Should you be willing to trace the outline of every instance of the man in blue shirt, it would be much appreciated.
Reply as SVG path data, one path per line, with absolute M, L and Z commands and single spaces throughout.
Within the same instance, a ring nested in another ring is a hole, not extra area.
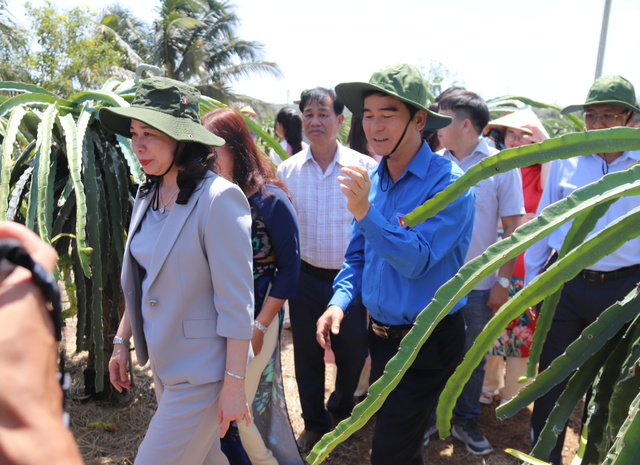
M 350 304 L 361 297 L 371 316 L 368 340 L 372 361 L 371 382 L 381 377 L 386 364 L 397 352 L 402 339 L 413 325 L 417 316 L 431 301 L 437 289 L 452 277 L 464 263 L 472 232 L 475 206 L 474 196 L 471 189 L 435 216 L 412 228 L 404 224 L 403 217 L 455 181 L 463 172 L 448 160 L 433 153 L 421 137 L 422 128 L 438 129 L 450 124 L 451 118 L 427 110 L 427 89 L 420 72 L 413 66 L 402 64 L 387 67 L 373 74 L 369 83 L 344 83 L 335 87 L 339 97 L 354 114 L 363 116 L 363 128 L 375 152 L 385 159 L 371 175 L 361 167 L 351 166 L 342 168 L 341 189 L 348 199 L 347 207 L 355 217 L 343 267 L 334 282 L 334 296 L 317 325 L 317 339 L 324 347 L 330 332 L 338 335 L 342 319 Z M 446 382 L 461 359 L 465 332 L 464 320 L 457 311 L 465 302 L 464 298 L 439 325 L 421 349 L 415 361 L 378 413 L 376 428 L 373 438 L 371 464 L 424 464 L 422 441 L 427 428 L 429 414 Z

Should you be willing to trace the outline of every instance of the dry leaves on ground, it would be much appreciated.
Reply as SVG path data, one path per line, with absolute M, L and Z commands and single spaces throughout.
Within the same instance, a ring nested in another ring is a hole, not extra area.
M 124 465 L 133 464 L 137 450 L 157 405 L 153 389 L 153 379 L 148 366 L 140 368 L 134 360 L 134 387 L 120 402 L 115 403 L 90 401 L 84 404 L 83 398 L 82 373 L 87 353 L 73 354 L 75 346 L 75 323 L 70 321 L 66 330 L 66 345 L 69 356 L 69 367 L 73 380 L 68 411 L 71 418 L 71 427 L 87 465 L 111 464 Z M 461 442 L 451 437 L 441 440 L 434 436 L 425 450 L 426 463 L 433 465 L 514 465 L 520 462 L 503 451 L 508 447 L 526 452 L 530 450 L 529 428 L 530 410 L 526 409 L 509 419 L 501 421 L 496 418 L 494 411 L 498 401 L 494 400 L 494 405 L 482 406 L 481 429 L 494 447 L 494 452 L 481 458 L 468 453 Z M 295 435 L 299 434 L 304 428 L 294 370 L 294 356 L 290 330 L 284 330 L 282 336 L 282 360 L 284 388 L 291 422 Z M 347 440 L 336 448 L 324 462 L 328 465 L 368 465 L 375 422 L 373 418 L 363 429 L 360 438 Z M 571 418 L 565 446 L 564 463 L 568 465 L 574 456 L 579 432 L 581 404 Z M 117 427 L 117 432 L 108 432 L 86 426 L 91 422 L 111 422 Z M 334 371 L 329 364 L 326 373 L 326 397 L 330 394 L 334 381 Z

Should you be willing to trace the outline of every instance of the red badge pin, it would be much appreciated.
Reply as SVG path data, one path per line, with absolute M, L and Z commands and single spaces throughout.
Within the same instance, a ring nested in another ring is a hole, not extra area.
M 186 104 L 188 103 L 187 97 L 183 97 L 182 99 L 181 97 L 181 103 Z

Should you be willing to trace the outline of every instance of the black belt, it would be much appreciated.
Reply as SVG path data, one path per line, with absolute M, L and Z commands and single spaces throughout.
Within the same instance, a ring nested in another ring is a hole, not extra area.
M 386 339 L 401 339 L 413 328 L 414 324 L 400 325 L 387 325 L 376 321 L 370 315 L 370 324 L 373 332 L 379 337 Z M 437 332 L 450 322 L 451 314 L 447 314 L 437 325 L 433 332 Z
M 624 278 L 629 277 L 633 275 L 640 269 L 640 265 L 635 265 L 627 267 L 621 268 L 616 270 L 605 272 L 591 270 L 585 269 L 580 272 L 579 275 L 586 280 L 590 281 L 599 282 Z
M 304 261 L 301 261 L 301 270 L 302 270 L 322 280 L 329 281 L 333 281 L 340 270 L 327 269 L 316 267 Z

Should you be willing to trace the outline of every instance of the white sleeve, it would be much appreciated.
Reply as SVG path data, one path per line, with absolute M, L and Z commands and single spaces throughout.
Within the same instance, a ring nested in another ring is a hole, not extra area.
M 525 286 L 529 284 L 532 280 L 540 274 L 552 250 L 549 244 L 550 234 L 534 244 L 526 251 L 524 260 L 525 262 Z M 551 163 L 550 173 L 538 207 L 537 214 L 539 216 L 543 209 L 559 200 L 558 192 L 557 188 L 561 179 L 561 175 L 562 167 L 561 160 L 556 160 Z

